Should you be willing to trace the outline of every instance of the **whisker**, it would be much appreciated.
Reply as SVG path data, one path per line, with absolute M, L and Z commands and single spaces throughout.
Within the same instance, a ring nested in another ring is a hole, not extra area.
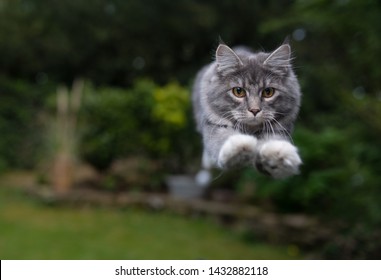
M 212 122 L 214 124 L 209 134 L 209 139 L 211 139 L 212 138 L 214 134 L 216 129 L 218 129 L 220 125 L 226 125 L 228 121 L 229 122 L 233 124 L 233 128 L 235 125 L 236 119 L 234 115 L 234 111 L 230 110 L 225 112 L 220 116 L 217 117 L 219 118 L 217 122 Z M 216 118 L 216 115 L 212 113 L 209 113 L 206 117 L 204 121 L 204 123 L 209 122 L 211 122 L 210 119 L 212 118 Z
M 272 122 L 273 121 L 281 128 L 280 132 L 284 134 L 283 135 L 290 139 L 290 140 L 293 144 L 294 142 L 291 135 L 287 129 L 277 120 L 274 118 L 272 118 Z

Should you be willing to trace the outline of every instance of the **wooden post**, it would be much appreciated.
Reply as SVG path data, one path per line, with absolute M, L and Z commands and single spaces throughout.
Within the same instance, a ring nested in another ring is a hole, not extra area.
M 53 170 L 52 174 L 53 176 L 52 181 L 55 192 L 59 195 L 64 195 L 69 192 L 73 184 L 73 173 L 75 170 L 75 160 L 77 139 L 78 137 L 76 133 L 77 125 L 77 116 L 81 103 L 81 99 L 84 86 L 83 80 L 75 80 L 71 92 L 69 93 L 66 87 L 59 87 L 57 91 L 57 106 L 56 135 L 57 145 L 54 157 Z

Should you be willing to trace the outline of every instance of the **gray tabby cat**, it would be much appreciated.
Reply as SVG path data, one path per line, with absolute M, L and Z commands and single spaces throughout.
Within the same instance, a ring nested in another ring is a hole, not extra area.
M 282 178 L 297 174 L 301 161 L 296 147 L 290 143 L 292 129 L 300 107 L 301 95 L 299 84 L 291 66 L 291 50 L 289 44 L 284 44 L 271 53 L 260 52 L 254 53 L 245 48 L 230 49 L 226 44 L 220 44 L 216 51 L 214 62 L 206 66 L 198 73 L 193 90 L 193 104 L 197 130 L 202 134 L 204 148 L 202 164 L 204 168 L 208 170 L 213 167 L 227 169 L 237 166 L 254 166 L 261 172 L 276 178 Z

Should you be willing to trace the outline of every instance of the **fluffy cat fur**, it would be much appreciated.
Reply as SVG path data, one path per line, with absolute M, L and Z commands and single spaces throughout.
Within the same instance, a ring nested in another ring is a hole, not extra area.
M 220 44 L 216 50 L 215 61 L 201 69 L 196 78 L 193 90 L 193 108 L 198 131 L 202 134 L 204 150 L 202 164 L 205 169 L 216 167 L 222 169 L 227 169 L 239 166 L 254 166 L 261 172 L 276 178 L 282 178 L 297 174 L 301 163 L 297 148 L 290 143 L 292 130 L 299 110 L 301 98 L 300 86 L 291 66 L 291 49 L 289 44 L 284 44 L 271 53 L 261 52 L 255 52 L 243 47 L 232 49 L 224 44 Z

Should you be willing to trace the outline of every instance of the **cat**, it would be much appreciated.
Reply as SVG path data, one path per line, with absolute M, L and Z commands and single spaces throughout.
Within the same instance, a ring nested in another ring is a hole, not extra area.
M 221 169 L 228 169 L 244 166 L 252 166 L 260 172 L 277 179 L 288 177 L 299 173 L 299 167 L 302 162 L 297 149 L 291 142 L 291 133 L 300 108 L 301 98 L 300 86 L 291 64 L 291 48 L 288 43 L 284 43 L 273 52 L 254 52 L 245 47 L 231 48 L 222 42 L 215 51 L 215 61 L 203 67 L 197 75 L 193 86 L 192 101 L 197 130 L 202 136 L 204 149 L 202 159 L 203 169 L 209 170 L 214 167 Z

